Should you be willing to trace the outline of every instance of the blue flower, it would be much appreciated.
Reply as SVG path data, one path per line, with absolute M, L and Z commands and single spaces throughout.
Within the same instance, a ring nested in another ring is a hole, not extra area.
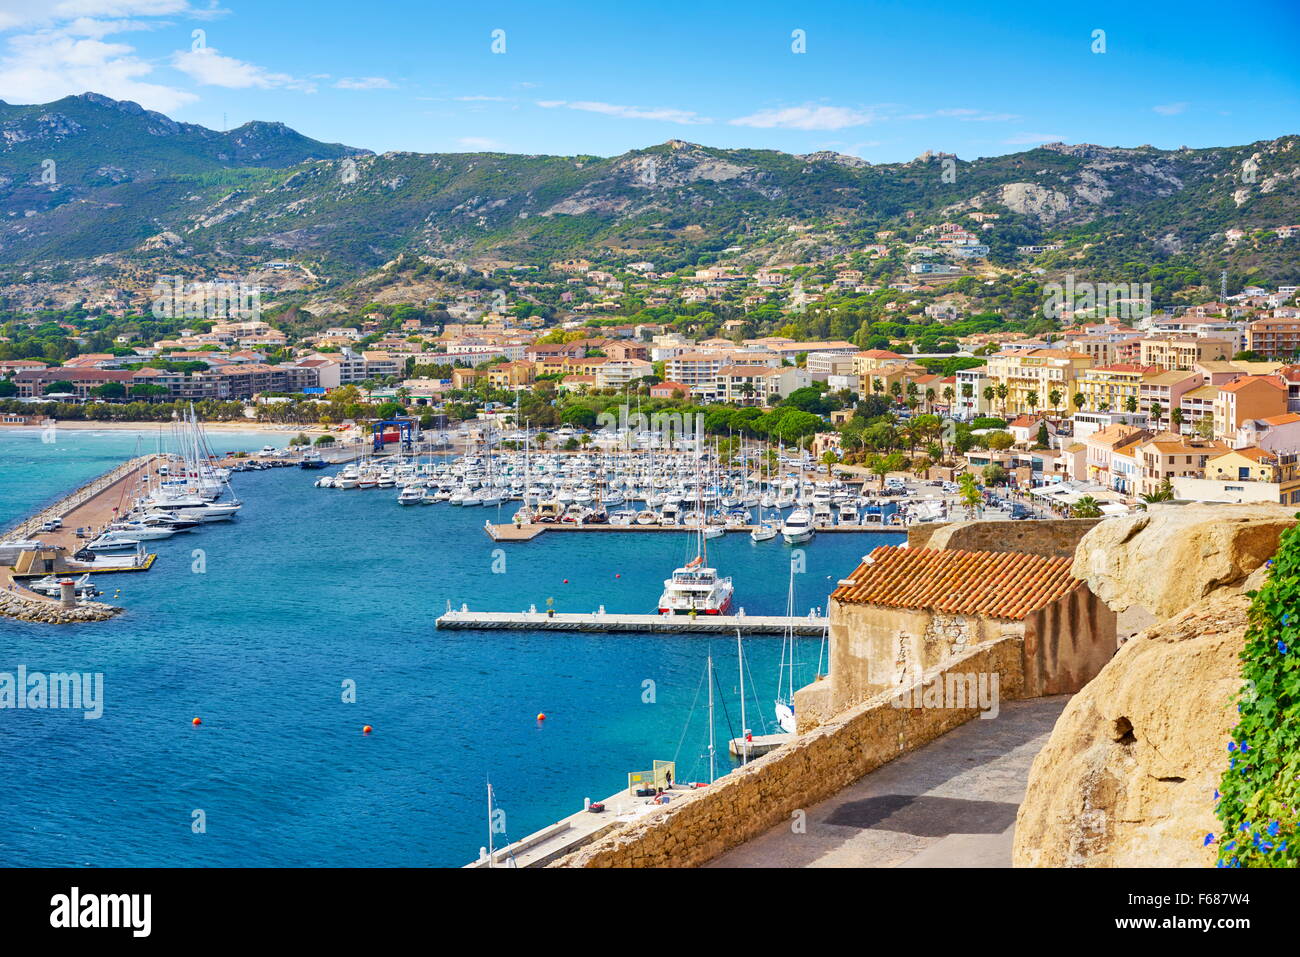
M 1227 747 L 1227 751 L 1231 752 L 1235 751 L 1237 746 L 1235 741 L 1230 741 Z
M 1224 851 L 1227 852 L 1234 850 L 1236 847 L 1236 840 L 1230 842 L 1224 846 Z
M 1239 828 L 1239 832 L 1243 832 L 1248 831 L 1250 826 L 1248 822 L 1243 822 Z
M 1276 837 L 1279 832 L 1279 824 L 1277 821 L 1273 821 L 1267 826 L 1267 831 L 1270 836 Z
M 1277 640 L 1277 647 L 1280 653 L 1284 655 L 1288 653 L 1288 648 L 1285 642 L 1281 640 Z
M 1204 839 L 1203 846 L 1207 846 L 1215 841 L 1215 835 L 1212 833 L 1207 833 Z

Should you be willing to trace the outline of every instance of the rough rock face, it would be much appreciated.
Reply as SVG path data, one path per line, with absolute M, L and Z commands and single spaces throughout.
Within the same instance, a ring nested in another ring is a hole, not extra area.
M 1239 588 L 1246 578 L 1276 552 L 1280 533 L 1295 523 L 1295 509 L 1278 505 L 1185 505 L 1157 504 L 1142 514 L 1102 521 L 1081 540 L 1071 573 L 1087 582 L 1092 591 L 1119 613 L 1136 605 L 1159 620 L 1166 619 L 1222 587 Z
M 1214 864 L 1214 847 L 1204 847 L 1204 835 L 1218 830 L 1213 797 L 1226 759 L 1225 743 L 1235 718 L 1234 697 L 1241 687 L 1239 655 L 1243 642 L 1249 602 L 1241 592 L 1225 590 L 1128 641 L 1095 679 L 1070 701 L 1031 770 L 1027 793 L 1018 815 L 1013 854 L 1014 866 L 1204 867 Z

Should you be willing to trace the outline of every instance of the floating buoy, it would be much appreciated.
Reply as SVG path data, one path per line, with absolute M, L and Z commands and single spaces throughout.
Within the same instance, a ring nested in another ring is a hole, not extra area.
M 567 579 L 563 579 L 563 583 L 566 584 L 570 583 L 568 582 L 570 581 L 566 578 Z
M 201 717 L 194 717 L 192 721 L 192 726 L 198 726 L 202 724 Z
M 362 730 L 363 730 L 363 734 L 370 734 L 373 730 L 372 725 L 365 725 Z
M 538 723 L 546 721 L 546 717 L 545 713 L 538 713 L 537 718 Z
M 615 577 L 616 579 L 620 579 L 621 577 L 621 573 L 616 573 Z

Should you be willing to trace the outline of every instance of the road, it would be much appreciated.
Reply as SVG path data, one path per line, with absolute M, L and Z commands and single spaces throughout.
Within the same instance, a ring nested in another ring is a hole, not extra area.
M 1070 697 L 1065 695 L 1002 703 L 998 718 L 972 720 L 928 745 L 867 775 L 826 801 L 807 809 L 805 833 L 795 833 L 791 824 L 783 824 L 711 861 L 710 867 L 1010 867 L 1015 815 L 1024 797 L 1030 767 Z

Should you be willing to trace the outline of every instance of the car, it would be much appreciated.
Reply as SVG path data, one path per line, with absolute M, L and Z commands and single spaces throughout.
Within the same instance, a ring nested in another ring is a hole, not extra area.
M 63 523 L 61 519 L 56 518 L 45 522 L 41 525 L 40 530 L 46 532 L 50 532 L 58 530 L 63 527 Z

